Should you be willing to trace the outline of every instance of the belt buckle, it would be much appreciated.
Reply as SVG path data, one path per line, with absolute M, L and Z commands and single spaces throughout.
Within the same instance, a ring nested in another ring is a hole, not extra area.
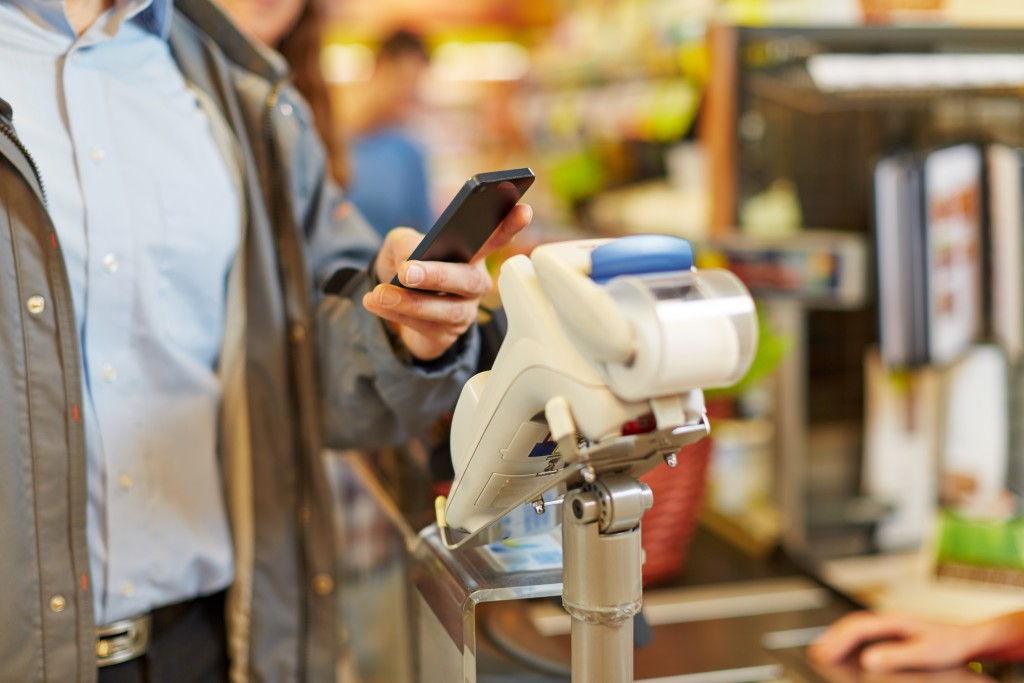
M 125 619 L 97 628 L 97 636 L 96 651 L 98 668 L 121 663 L 137 658 L 147 651 L 150 639 L 151 619 L 149 613 L 141 616 Z

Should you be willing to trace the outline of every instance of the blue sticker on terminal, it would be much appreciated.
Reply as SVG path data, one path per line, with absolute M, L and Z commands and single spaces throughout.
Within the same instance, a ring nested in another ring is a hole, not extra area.
M 693 250 L 690 242 L 682 238 L 666 235 L 633 235 L 613 240 L 594 249 L 591 254 L 591 279 L 600 284 L 620 275 L 640 275 L 683 270 L 690 270 L 694 264 Z
M 550 439 L 550 434 L 544 441 L 535 444 L 528 457 L 530 458 L 539 457 L 547 457 L 553 455 L 558 443 Z

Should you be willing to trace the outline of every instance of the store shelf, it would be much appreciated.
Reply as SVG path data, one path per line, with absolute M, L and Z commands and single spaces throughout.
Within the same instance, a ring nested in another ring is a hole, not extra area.
M 965 88 L 879 89 L 836 92 L 823 92 L 816 87 L 807 69 L 802 64 L 769 72 L 753 73 L 746 76 L 750 93 L 766 100 L 809 114 L 887 110 L 906 108 L 912 109 L 932 106 L 939 98 L 994 97 L 1019 98 L 1024 94 L 1024 86 L 993 88 Z
M 871 287 L 868 279 L 869 269 L 866 239 L 861 235 L 831 230 L 807 229 L 786 237 L 759 237 L 735 234 L 709 241 L 699 246 L 724 257 L 729 268 L 735 272 L 756 297 L 764 299 L 787 299 L 799 301 L 805 306 L 822 309 L 851 310 L 862 308 L 866 303 Z

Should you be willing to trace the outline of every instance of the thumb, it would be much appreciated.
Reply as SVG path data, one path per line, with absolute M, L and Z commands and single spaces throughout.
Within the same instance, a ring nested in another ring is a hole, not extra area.
M 422 239 L 423 234 L 410 228 L 400 227 L 391 229 L 386 235 L 378 253 L 375 268 L 378 278 L 382 282 L 388 282 L 397 273 L 400 263 L 406 260 Z

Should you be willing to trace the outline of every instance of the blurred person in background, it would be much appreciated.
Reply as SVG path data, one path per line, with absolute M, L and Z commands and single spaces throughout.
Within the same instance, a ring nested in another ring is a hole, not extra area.
M 351 173 L 349 187 L 350 198 L 376 229 L 382 233 L 394 226 L 404 226 L 424 231 L 430 228 L 435 218 L 430 206 L 426 154 L 409 130 L 409 123 L 421 105 L 421 85 L 429 67 L 429 55 L 420 36 L 406 30 L 398 30 L 385 37 L 378 48 L 372 77 L 357 91 L 360 96 L 345 104 L 345 125 L 351 140 Z
M 321 63 L 324 23 L 324 0 L 273 0 L 266 2 L 255 0 L 218 0 L 220 4 L 239 28 L 260 44 L 275 49 L 287 62 L 292 82 L 308 104 L 314 129 L 321 139 L 328 157 L 328 167 L 335 182 L 346 189 L 350 179 L 350 163 L 344 134 L 335 123 L 329 90 L 322 71 Z M 378 232 L 383 236 L 391 228 L 401 224 L 395 223 Z
M 424 233 L 435 220 L 430 205 L 425 152 L 405 128 L 420 105 L 419 89 L 429 66 L 429 55 L 421 38 L 411 31 L 398 30 L 385 37 L 378 49 L 371 78 L 344 104 L 345 130 L 337 125 L 320 62 L 324 21 L 321 2 L 301 0 L 276 0 L 267 4 L 250 0 L 219 0 L 221 4 L 240 28 L 261 43 L 278 51 L 289 63 L 294 84 L 309 103 L 316 129 L 328 151 L 331 172 L 336 182 L 345 187 L 349 198 L 381 237 L 394 227 L 408 227 Z
M 321 447 L 378 447 L 418 432 L 454 401 L 477 361 L 476 309 L 490 281 L 482 264 L 411 263 L 405 260 L 421 236 L 413 230 L 394 230 L 381 242 L 332 182 L 313 116 L 280 57 L 248 40 L 209 0 L 0 0 L 0 268 L 7 278 L 0 292 L 0 579 L 0 679 L 23 682 L 130 683 L 335 680 L 338 660 L 334 536 Z M 529 208 L 519 207 L 489 248 L 505 243 L 529 221 Z M 262 1 L 257 12 L 267 15 L 283 8 Z M 385 285 L 396 272 L 410 290 Z M 284 7 L 297 23 L 303 5 Z M 418 284 L 449 296 L 414 291 Z

